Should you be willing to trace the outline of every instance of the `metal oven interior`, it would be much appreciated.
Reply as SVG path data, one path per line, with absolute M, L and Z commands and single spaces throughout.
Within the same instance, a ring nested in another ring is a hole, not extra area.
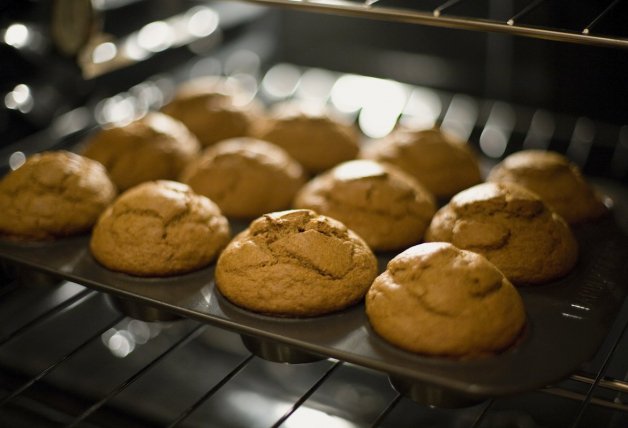
M 165 48 L 154 43 L 152 52 L 126 63 L 107 51 L 84 61 L 61 56 L 50 42 L 34 43 L 46 30 L 41 17 L 51 12 L 38 1 L 16 9 L 11 2 L 2 5 L 0 87 L 4 102 L 0 107 L 1 158 L 3 171 L 29 153 L 57 147 L 72 147 L 100 122 L 110 120 L 124 108 L 139 111 L 160 105 L 183 78 L 209 73 L 235 76 L 268 103 L 292 97 L 322 97 L 332 102 L 333 90 L 356 82 L 369 93 L 392 97 L 402 81 L 405 97 L 386 120 L 371 129 L 364 118 L 363 130 L 375 137 L 399 120 L 432 120 L 468 138 L 483 154 L 488 164 L 520 148 L 549 148 L 566 154 L 603 185 L 615 189 L 621 209 L 628 209 L 626 186 L 628 167 L 627 84 L 626 29 L 620 24 L 628 9 L 623 2 L 502 1 L 426 1 L 382 0 L 374 2 L 332 0 L 302 1 L 271 0 L 250 2 L 175 2 L 111 1 L 94 2 L 102 19 L 100 30 L 118 50 L 125 38 L 148 24 L 201 16 L 202 22 Z M 537 390 L 487 399 L 477 403 L 447 402 L 447 397 L 433 397 L 442 407 L 420 404 L 392 387 L 386 373 L 336 359 L 290 364 L 276 363 L 295 349 L 263 348 L 263 341 L 246 342 L 236 332 L 192 319 L 155 320 L 143 312 L 144 321 L 119 314 L 119 301 L 104 293 L 4 260 L 0 296 L 0 426 L 94 426 L 260 426 L 311 427 L 405 426 L 534 427 L 538 426 L 623 427 L 628 421 L 626 400 L 628 307 L 622 305 L 597 354 L 564 381 Z M 368 118 L 374 101 L 366 97 L 346 113 Z M 16 23 L 28 23 L 26 36 Z

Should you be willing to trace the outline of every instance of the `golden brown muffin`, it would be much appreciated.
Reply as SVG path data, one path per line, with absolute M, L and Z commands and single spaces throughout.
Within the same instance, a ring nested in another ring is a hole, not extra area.
M 400 348 L 420 354 L 465 358 L 495 354 L 514 344 L 522 332 L 526 318 L 523 303 L 516 289 L 496 267 L 481 255 L 468 251 L 461 250 L 448 243 L 429 243 L 415 246 L 398 255 L 389 262 L 387 270 L 376 278 L 366 297 L 366 312 L 373 329 L 386 340 Z
M 402 129 L 392 133 L 383 139 L 373 142 L 362 151 L 361 157 L 395 165 L 414 177 L 438 198 L 449 197 L 462 190 L 481 182 L 482 180 L 478 162 L 468 143 L 438 129 L 432 129 L 412 131 Z
M 558 153 L 539 150 L 526 150 L 508 156 L 491 170 L 488 181 L 499 182 L 513 182 L 521 185 L 536 193 L 552 208 L 570 224 L 575 224 L 598 218 L 608 211 L 599 197 L 584 179 L 579 168 L 564 156 Z
M 384 251 L 407 247 L 420 241 L 436 209 L 434 197 L 412 177 L 395 167 L 368 160 L 356 160 L 343 163 L 307 183 L 298 193 L 294 203 L 295 208 L 307 208 L 336 219 L 358 234 L 375 251 Z
M 208 198 L 196 194 L 185 184 L 169 181 L 154 181 L 141 184 L 123 193 L 102 215 L 95 226 L 90 244 L 91 251 L 96 260 L 109 269 L 137 276 L 158 277 L 175 275 L 199 269 L 211 263 L 229 240 L 229 226 L 226 218 L 222 216 L 218 207 Z
M 223 79 L 209 78 L 202 78 L 193 80 L 182 85 L 173 99 L 161 109 L 162 112 L 184 123 L 198 139 L 203 147 L 210 146 L 221 140 L 249 135 L 256 112 L 255 108 L 256 104 L 246 103 L 240 89 Z
M 33 155 L 18 169 L 7 174 L 0 182 L 0 235 L 17 240 L 46 240 L 76 234 L 90 230 L 102 212 L 115 197 L 116 191 L 104 168 L 100 163 L 66 151 L 55 151 Z
M 160 113 L 151 113 L 127 125 L 102 129 L 91 138 L 84 149 L 83 155 L 101 162 L 106 168 L 117 187 L 121 192 L 143 182 L 161 179 L 176 179 L 186 164 L 196 156 L 200 149 L 198 141 L 182 123 Z
M 328 169 L 342 162 L 354 159 L 357 155 L 359 150 L 359 133 L 354 126 L 340 121 L 325 113 L 308 111 L 298 108 L 290 109 L 285 107 L 277 109 L 268 118 L 265 124 L 259 132 L 258 137 L 263 140 L 269 141 L 283 148 L 310 173 L 318 173 Z
M 574 267 L 578 256 L 577 242 L 565 221 L 545 204 L 537 195 L 522 187 L 511 183 L 484 183 L 461 192 L 453 197 L 450 202 L 436 213 L 426 233 L 426 241 L 439 241 L 450 242 L 459 248 L 473 251 L 482 254 L 502 271 L 510 281 L 516 285 L 544 283 L 565 275 Z
M 182 173 L 181 181 L 186 183 L 197 193 L 207 196 L 219 206 L 224 215 L 242 218 L 257 217 L 265 213 L 289 208 L 295 194 L 305 181 L 302 167 L 281 148 L 265 141 L 249 138 L 237 138 L 223 141 L 205 150 L 201 157 L 190 164 Z
M 337 221 L 309 210 L 293 210 L 267 214 L 253 221 L 249 228 L 234 238 L 221 255 L 217 264 L 215 277 L 218 289 L 230 302 L 253 311 L 280 316 L 311 316 L 329 313 L 345 308 L 361 300 L 377 273 L 377 263 L 373 254 L 361 238 Z

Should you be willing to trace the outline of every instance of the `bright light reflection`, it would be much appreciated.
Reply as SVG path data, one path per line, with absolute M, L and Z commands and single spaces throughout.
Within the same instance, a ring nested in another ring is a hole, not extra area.
M 523 149 L 547 149 L 555 130 L 555 125 L 553 117 L 549 112 L 542 110 L 537 110 L 534 114 L 532 118 L 527 135 L 523 143 Z
M 457 136 L 463 140 L 467 140 L 471 134 L 476 122 L 478 114 L 478 109 L 477 104 L 472 98 L 465 95 L 455 95 L 451 101 L 441 125 L 442 130 Z
M 188 21 L 187 28 L 189 33 L 197 37 L 203 37 L 207 36 L 216 30 L 218 26 L 219 20 L 218 16 L 215 12 L 208 8 L 199 8 L 191 11 L 191 16 Z
M 367 95 L 363 92 L 364 88 L 363 81 L 364 83 L 363 76 L 349 75 L 344 75 L 337 80 L 331 91 L 331 101 L 335 108 L 344 113 L 355 113 L 361 108 L 364 102 L 364 96 Z
M 290 416 L 282 426 L 286 428 L 317 428 L 321 427 L 330 428 L 354 428 L 358 425 L 337 416 L 330 415 L 322 411 L 315 409 L 301 406 L 294 414 Z
M 298 68 L 287 64 L 278 64 L 269 70 L 262 81 L 261 87 L 264 92 L 271 97 L 277 99 L 287 98 L 294 93 L 299 81 L 301 74 Z
M 98 64 L 110 61 L 116 57 L 117 53 L 117 48 L 115 44 L 110 42 L 105 42 L 95 47 L 92 53 L 92 63 Z
M 170 25 L 162 21 L 157 21 L 148 24 L 141 29 L 138 34 L 137 42 L 140 47 L 152 52 L 159 52 L 169 48 L 172 44 L 174 39 L 174 34 Z
M 22 24 L 16 23 L 11 25 L 5 30 L 4 39 L 5 43 L 14 47 L 18 49 L 22 48 L 28 44 L 30 37 L 30 33 L 27 27 Z
M 319 69 L 308 69 L 302 76 L 295 95 L 300 98 L 317 100 L 322 102 L 328 100 L 336 79 L 335 75 L 331 72 Z
M 488 156 L 494 158 L 500 158 L 504 153 L 507 146 L 507 136 L 502 129 L 494 126 L 486 126 L 483 130 L 479 140 L 479 145 L 482 151 Z
M 25 163 L 26 157 L 24 153 L 20 151 L 15 151 L 17 152 L 12 153 L 9 158 L 9 165 L 11 169 L 11 170 L 15 170 L 22 166 Z
M 111 336 L 108 341 L 107 345 L 110 350 L 115 357 L 123 358 L 130 354 L 135 348 L 135 343 L 130 335 L 125 331 L 118 331 Z
M 403 112 L 400 122 L 403 125 L 410 128 L 421 129 L 430 128 L 434 126 L 442 110 L 442 103 L 439 96 L 432 90 L 421 88 L 415 88 L 412 92 Z
M 407 92 L 402 85 L 396 82 L 379 79 L 367 78 L 363 81 L 364 103 L 358 121 L 360 127 L 364 134 L 372 138 L 380 138 L 391 132 L 394 128 L 407 100 Z
M 480 138 L 479 143 L 481 149 L 488 157 L 499 158 L 504 154 L 506 150 L 510 136 L 515 124 L 515 114 L 511 107 L 504 103 L 496 102 L 491 110 L 490 114 Z
M 136 112 L 136 104 L 133 98 L 128 96 L 118 95 L 104 100 L 96 106 L 96 119 L 100 124 L 115 123 L 120 125 L 131 122 L 135 118 Z
M 138 35 L 134 34 L 129 36 L 124 43 L 124 54 L 129 58 L 133 60 L 140 61 L 150 56 L 150 52 L 141 46 L 138 41 Z
M 152 339 L 158 336 L 164 328 L 168 326 L 158 323 L 148 323 L 141 321 L 132 319 L 120 324 L 118 328 L 114 328 L 110 329 L 101 335 L 101 339 L 103 343 L 115 357 L 123 358 L 127 356 L 131 353 L 139 346 L 145 344 Z
M 4 101 L 6 107 L 10 109 L 17 110 L 23 113 L 27 113 L 31 111 L 33 107 L 34 102 L 32 97 L 30 88 L 24 84 L 18 84 L 14 89 L 5 96 Z

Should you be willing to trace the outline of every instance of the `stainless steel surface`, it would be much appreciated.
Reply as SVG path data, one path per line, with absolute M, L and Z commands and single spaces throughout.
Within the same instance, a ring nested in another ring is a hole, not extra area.
M 595 25 L 615 4 L 601 8 L 599 13 L 591 17 L 590 23 L 577 31 L 572 31 L 555 27 L 539 27 L 531 25 L 525 25 L 519 22 L 520 18 L 535 8 L 527 6 L 509 18 L 501 21 L 485 17 L 472 17 L 448 15 L 447 9 L 463 0 L 453 0 L 446 1 L 430 10 L 422 9 L 418 2 L 409 6 L 407 2 L 400 6 L 386 0 L 381 0 L 375 3 L 366 1 L 328 0 L 246 0 L 250 2 L 273 6 L 279 6 L 307 11 L 318 12 L 400 22 L 450 28 L 501 33 L 556 41 L 598 46 L 622 48 L 628 48 L 628 39 L 623 36 L 618 36 L 595 34 Z

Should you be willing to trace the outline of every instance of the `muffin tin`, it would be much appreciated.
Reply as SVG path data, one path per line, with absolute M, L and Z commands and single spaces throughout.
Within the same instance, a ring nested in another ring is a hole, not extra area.
M 404 394 L 432 405 L 460 406 L 488 398 L 532 390 L 561 380 L 594 355 L 612 324 L 626 295 L 628 272 L 628 191 L 612 183 L 598 183 L 600 187 L 615 203 L 610 215 L 596 222 L 580 226 L 574 230 L 580 245 L 580 259 L 575 269 L 567 277 L 546 285 L 520 288 L 528 316 L 527 328 L 517 345 L 499 355 L 471 360 L 461 360 L 415 355 L 393 347 L 375 334 L 370 327 L 362 304 L 333 314 L 311 318 L 277 318 L 253 313 L 233 305 L 220 295 L 214 284 L 214 266 L 184 275 L 167 278 L 139 278 L 109 271 L 97 263 L 88 251 L 89 236 L 81 236 L 43 243 L 26 243 L 0 242 L 0 258 L 19 267 L 18 271 L 31 275 L 36 272 L 71 281 L 109 293 L 115 306 L 133 316 L 154 320 L 182 317 L 192 318 L 238 332 L 242 335 L 245 346 L 258 356 L 274 361 L 297 363 L 331 357 L 388 373 L 394 386 Z M 395 254 L 379 255 L 380 272 Z M 242 230 L 247 224 L 232 224 L 232 230 Z

